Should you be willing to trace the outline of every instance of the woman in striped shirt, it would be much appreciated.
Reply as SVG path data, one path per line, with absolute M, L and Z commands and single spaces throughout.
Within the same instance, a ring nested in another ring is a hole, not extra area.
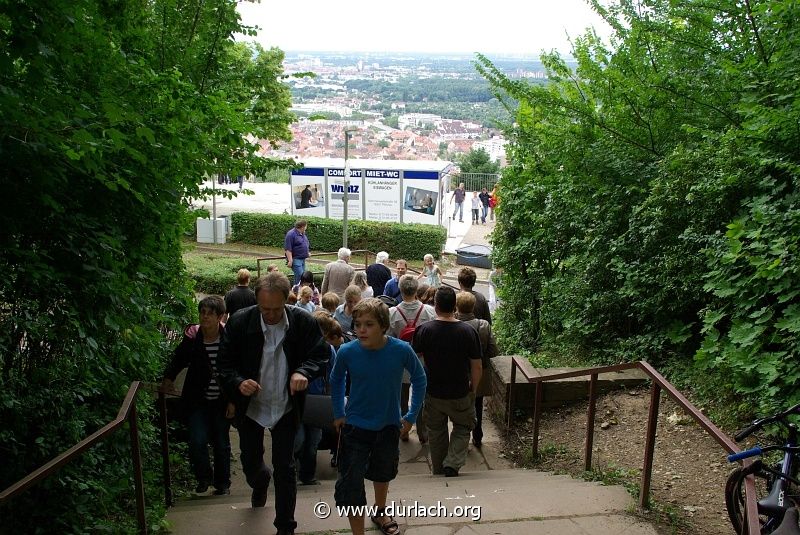
M 217 380 L 217 358 L 220 340 L 224 326 L 220 321 L 225 313 L 224 301 L 221 296 L 212 295 L 201 300 L 198 306 L 200 323 L 186 328 L 183 339 L 174 352 L 173 357 L 164 374 L 163 387 L 172 388 L 175 380 L 181 370 L 188 367 L 181 395 L 182 414 L 187 423 L 189 434 L 189 453 L 190 463 L 197 480 L 196 493 L 201 494 L 206 492 L 212 483 L 215 489 L 213 495 L 230 494 L 230 459 L 231 451 L 229 433 L 234 407 L 226 398 Z M 213 469 L 207 451 L 209 442 L 212 446 L 214 458 Z

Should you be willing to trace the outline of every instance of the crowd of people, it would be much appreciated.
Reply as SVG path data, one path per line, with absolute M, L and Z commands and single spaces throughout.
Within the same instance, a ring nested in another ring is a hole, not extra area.
M 350 265 L 351 250 L 340 248 L 336 261 L 327 264 L 319 290 L 312 273 L 304 268 L 309 252 L 306 221 L 299 221 L 286 235 L 286 262 L 294 274 L 295 286 L 276 268 L 259 277 L 251 290 L 249 270 L 240 269 L 235 287 L 224 296 L 206 296 L 198 305 L 200 323 L 187 328 L 164 373 L 164 385 L 171 387 L 181 369 L 188 368 L 182 392 L 182 407 L 189 434 L 189 460 L 197 482 L 195 492 L 204 494 L 213 485 L 213 495 L 230 494 L 230 425 L 239 432 L 242 465 L 254 508 L 265 507 L 270 482 L 274 481 L 275 525 L 279 534 L 294 533 L 297 484 L 316 485 L 317 451 L 324 442 L 332 450 L 331 465 L 339 468 L 334 495 L 337 506 L 366 505 L 364 479 L 372 481 L 377 512 L 370 520 L 385 534 L 399 533 L 398 524 L 384 511 L 391 481 L 397 476 L 400 441 L 407 441 L 414 425 L 420 442 L 429 445 L 434 474 L 455 478 L 465 463 L 470 436 L 474 447 L 481 448 L 483 395 L 489 395 L 488 375 L 483 372 L 497 353 L 487 299 L 473 290 L 477 273 L 467 266 L 458 272 L 459 291 L 442 282 L 442 271 L 431 255 L 425 255 L 423 272 L 416 276 L 407 273 L 407 261 L 398 258 L 393 276 L 386 251 L 378 253 L 375 263 L 360 272 Z M 330 426 L 310 423 L 304 414 L 306 399 L 330 395 Z M 268 429 L 272 437 L 272 468 L 265 463 L 263 438 Z M 364 533 L 364 517 L 350 516 L 352 533 Z M 207 453 L 211 444 L 213 464 Z

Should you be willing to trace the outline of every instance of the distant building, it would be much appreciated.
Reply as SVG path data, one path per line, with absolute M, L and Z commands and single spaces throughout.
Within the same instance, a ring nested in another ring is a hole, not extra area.
M 477 150 L 482 149 L 486 151 L 492 161 L 503 161 L 505 157 L 505 147 L 509 141 L 501 138 L 492 138 L 487 140 L 478 141 L 472 144 L 472 149 Z
M 401 130 L 410 127 L 422 127 L 425 125 L 431 125 L 437 128 L 442 122 L 442 117 L 434 114 L 416 113 L 411 113 L 407 114 L 403 114 L 398 117 L 398 126 Z

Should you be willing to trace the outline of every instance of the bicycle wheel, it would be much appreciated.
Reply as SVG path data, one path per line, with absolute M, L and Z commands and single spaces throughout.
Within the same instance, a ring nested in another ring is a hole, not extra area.
M 736 534 L 746 533 L 743 529 L 746 523 L 745 488 L 744 483 L 746 475 L 753 473 L 755 482 L 756 494 L 758 500 L 768 495 L 773 482 L 773 476 L 767 472 L 760 470 L 753 471 L 752 467 L 744 468 L 738 467 L 731 472 L 726 482 L 725 491 L 725 503 L 729 518 Z M 758 515 L 762 533 L 769 533 L 777 527 L 774 522 L 769 522 L 769 518 L 763 515 Z

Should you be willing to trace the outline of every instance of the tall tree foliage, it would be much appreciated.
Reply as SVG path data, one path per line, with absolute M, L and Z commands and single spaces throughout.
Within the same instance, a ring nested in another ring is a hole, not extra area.
M 289 139 L 289 91 L 282 83 L 282 52 L 235 43 L 232 35 L 254 31 L 241 25 L 233 0 L 124 2 L 92 0 L 0 1 L 0 169 L 6 201 L 0 219 L 0 397 L 0 489 L 8 485 L 113 418 L 130 381 L 158 378 L 167 344 L 165 335 L 186 320 L 192 297 L 180 257 L 180 225 L 186 198 L 201 195 L 202 177 L 222 171 L 239 174 L 282 164 L 257 157 L 255 139 Z M 131 525 L 133 496 L 125 433 L 120 433 L 110 442 L 32 490 L 1 512 L 5 530 L 25 532 L 87 532 L 105 528 L 118 533 Z M 151 483 L 151 519 L 158 519 L 158 486 Z M 145 424 L 144 449 L 153 446 L 153 430 Z
M 495 234 L 495 257 L 505 272 L 502 335 L 517 350 L 536 350 L 543 342 L 567 344 L 602 362 L 645 358 L 659 364 L 676 359 L 686 364 L 697 351 L 698 366 L 725 371 L 722 381 L 739 393 L 757 393 L 763 402 L 799 398 L 797 366 L 799 321 L 797 252 L 798 236 L 797 188 L 800 139 L 797 90 L 800 8 L 795 1 L 721 0 L 716 2 L 651 0 L 626 0 L 612 4 L 593 1 L 592 5 L 615 30 L 609 47 L 590 32 L 573 42 L 577 68 L 571 70 L 556 53 L 543 56 L 551 83 L 537 87 L 507 78 L 484 57 L 478 56 L 477 67 L 502 99 L 519 101 L 509 167 L 503 174 L 498 230 Z

